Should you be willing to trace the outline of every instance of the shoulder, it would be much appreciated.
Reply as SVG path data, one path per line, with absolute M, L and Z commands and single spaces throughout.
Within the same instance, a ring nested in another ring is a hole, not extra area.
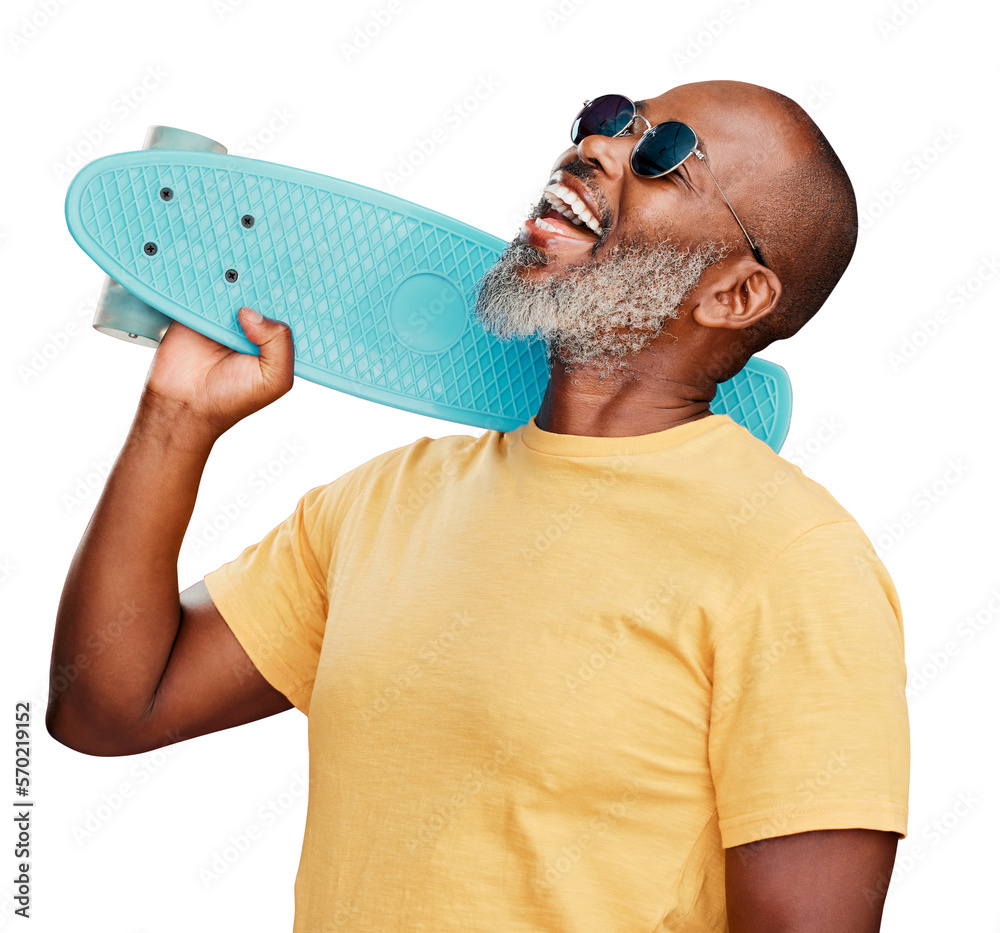
M 706 476 L 716 487 L 729 531 L 737 537 L 748 533 L 759 538 L 763 536 L 777 543 L 788 543 L 813 528 L 832 523 L 849 523 L 860 531 L 854 518 L 829 490 L 804 474 L 800 468 L 778 454 L 739 425 L 727 417 L 717 430 L 706 435 L 712 446 L 706 452 Z
M 503 435 L 492 430 L 479 437 L 468 435 L 450 435 L 439 438 L 422 437 L 409 443 L 381 453 L 361 463 L 330 482 L 310 490 L 304 498 L 307 503 L 322 508 L 335 501 L 346 500 L 354 501 L 379 488 L 396 485 L 410 480 L 421 481 L 433 476 L 454 473 L 458 466 L 485 449 L 496 446 Z
M 728 417 L 714 431 L 706 432 L 690 468 L 692 507 L 708 514 L 700 528 L 709 539 L 719 585 L 738 606 L 755 590 L 792 587 L 803 593 L 833 591 L 878 590 L 896 600 L 891 581 L 861 525 L 827 488 L 805 475 L 799 467 L 780 456 Z

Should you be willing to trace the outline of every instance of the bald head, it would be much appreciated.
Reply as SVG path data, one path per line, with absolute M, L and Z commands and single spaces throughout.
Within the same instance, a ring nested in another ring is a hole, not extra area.
M 716 166 L 719 179 L 768 267 L 776 273 L 783 289 L 776 307 L 765 317 L 737 333 L 734 349 L 747 358 L 774 341 L 794 335 L 821 307 L 844 272 L 856 247 L 858 225 L 856 199 L 849 177 L 832 146 L 809 115 L 791 99 L 775 91 L 743 82 L 717 81 L 682 86 L 663 96 L 686 101 L 693 99 L 712 125 L 724 125 L 725 165 Z
M 691 126 L 698 139 L 698 151 L 664 176 L 648 177 L 632 171 L 631 156 L 645 127 L 635 120 L 620 135 L 585 134 L 557 158 L 544 194 L 512 244 L 483 282 L 478 309 L 485 326 L 504 337 L 538 333 L 558 352 L 554 358 L 604 372 L 609 362 L 637 375 L 656 369 L 706 395 L 744 366 L 747 358 L 772 341 L 790 336 L 819 308 L 845 269 L 856 242 L 856 207 L 850 182 L 828 142 L 805 112 L 785 96 L 744 82 L 718 81 L 683 85 L 635 105 L 650 125 L 679 120 Z M 739 223 L 759 250 L 764 266 L 756 259 Z M 648 264 L 663 265 L 663 275 L 651 275 Z

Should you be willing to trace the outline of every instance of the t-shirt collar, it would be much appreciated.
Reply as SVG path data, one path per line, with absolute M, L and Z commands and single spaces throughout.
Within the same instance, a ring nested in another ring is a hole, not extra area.
M 725 423 L 733 423 L 728 415 L 713 413 L 698 419 L 657 432 L 633 436 L 607 437 L 555 433 L 543 430 L 537 426 L 534 415 L 523 428 L 522 441 L 526 446 L 537 452 L 559 456 L 580 457 L 618 456 L 651 452 L 677 446 L 716 428 Z

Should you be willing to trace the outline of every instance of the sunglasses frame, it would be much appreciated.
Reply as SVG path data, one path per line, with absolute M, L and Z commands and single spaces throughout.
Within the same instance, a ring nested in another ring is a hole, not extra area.
M 627 101 L 632 109 L 632 116 L 624 128 L 618 132 L 605 138 L 616 138 L 628 135 L 637 118 L 643 120 L 647 128 L 636 142 L 632 150 L 629 161 L 630 168 L 637 177 L 652 179 L 662 177 L 674 171 L 688 159 L 693 153 L 704 165 L 745 237 L 757 262 L 768 269 L 757 247 L 739 218 L 709 166 L 705 155 L 698 147 L 698 138 L 696 132 L 687 124 L 682 121 L 667 121 L 654 126 L 637 110 L 634 102 L 625 95 L 617 95 L 600 95 L 604 97 L 617 96 Z M 649 134 L 658 128 L 671 124 L 678 124 L 689 130 L 695 139 L 689 152 L 670 168 L 655 175 L 642 174 L 637 171 L 634 164 L 635 155 Z M 573 125 L 575 127 L 589 106 L 601 97 L 585 101 L 583 107 L 575 119 Z M 571 142 L 578 144 L 573 138 L 573 134 L 571 129 Z

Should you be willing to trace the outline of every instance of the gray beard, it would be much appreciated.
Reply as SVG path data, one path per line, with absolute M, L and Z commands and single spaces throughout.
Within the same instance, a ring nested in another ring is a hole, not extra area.
M 548 265 L 546 254 L 516 239 L 508 246 L 477 286 L 475 314 L 486 331 L 504 340 L 539 335 L 546 343 L 550 366 L 554 360 L 564 364 L 568 374 L 574 366 L 583 366 L 596 372 L 600 378 L 612 372 L 627 373 L 635 355 L 661 333 L 665 324 L 679 316 L 679 308 L 705 270 L 730 252 L 725 245 L 708 243 L 686 251 L 668 243 L 616 245 L 601 259 L 568 267 L 564 276 L 540 282 L 525 281 L 516 273 L 524 267 Z

